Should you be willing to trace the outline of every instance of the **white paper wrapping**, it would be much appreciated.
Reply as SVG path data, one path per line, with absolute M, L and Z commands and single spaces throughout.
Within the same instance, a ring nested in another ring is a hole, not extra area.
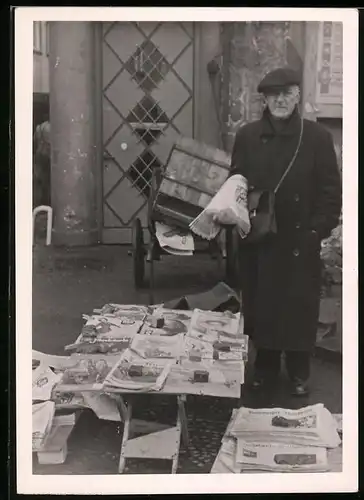
M 247 199 L 248 185 L 248 181 L 241 175 L 237 174 L 230 177 L 223 185 L 207 206 L 195 220 L 189 226 L 192 232 L 205 239 L 210 240 L 217 236 L 221 228 L 219 224 L 213 221 L 214 215 L 221 210 L 230 209 L 234 212 L 238 220 L 237 226 L 241 237 L 244 238 L 250 232 L 250 222 Z

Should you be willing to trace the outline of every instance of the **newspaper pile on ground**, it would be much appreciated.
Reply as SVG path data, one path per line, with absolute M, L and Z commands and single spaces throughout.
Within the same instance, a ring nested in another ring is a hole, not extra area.
M 194 249 L 194 241 L 193 237 L 191 233 L 185 230 L 179 228 L 171 227 L 163 223 L 155 222 L 156 236 L 159 243 L 160 247 L 169 253 L 175 255 L 193 255 Z
M 335 418 L 321 403 L 296 410 L 291 410 L 279 408 L 267 409 L 256 409 L 242 408 L 234 410 L 222 441 L 221 449 L 211 472 L 216 473 L 229 472 L 234 473 L 272 471 L 281 472 L 323 472 L 330 469 L 328 461 L 328 450 L 338 447 L 341 443 Z
M 310 406 L 298 410 L 294 410 L 277 408 L 269 409 L 257 409 L 241 408 L 237 413 L 231 429 L 231 434 L 237 438 L 247 441 L 272 441 L 284 444 L 295 444 L 299 446 L 303 445 L 320 446 L 328 448 L 333 448 L 339 445 L 340 441 L 335 420 L 322 403 Z
M 237 219 L 237 226 L 240 235 L 243 239 L 250 232 L 250 222 L 247 197 L 248 189 L 248 185 L 247 180 L 241 175 L 237 174 L 230 177 L 223 185 L 203 211 L 193 220 L 189 226 L 192 232 L 201 237 L 208 240 L 214 239 L 220 231 L 221 227 L 218 223 L 214 221 L 214 217 L 220 210 L 230 209 L 234 214 Z

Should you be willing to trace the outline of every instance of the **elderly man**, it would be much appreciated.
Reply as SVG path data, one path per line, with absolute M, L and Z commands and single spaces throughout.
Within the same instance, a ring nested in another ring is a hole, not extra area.
M 278 233 L 268 240 L 257 243 L 240 242 L 241 281 L 246 332 L 252 339 L 257 351 L 253 387 L 258 389 L 272 382 L 279 374 L 281 363 L 281 353 L 285 353 L 286 368 L 292 384 L 292 394 L 299 396 L 307 395 L 310 370 L 310 355 L 315 343 L 319 310 L 320 284 L 320 248 L 321 240 L 328 237 L 333 229 L 337 226 L 341 210 L 341 180 L 331 134 L 317 122 L 301 119 L 298 109 L 300 80 L 296 72 L 289 68 L 279 68 L 267 74 L 259 84 L 258 91 L 264 95 L 265 108 L 261 119 L 243 126 L 237 131 L 232 156 L 232 174 L 240 173 L 247 178 L 249 185 L 262 189 L 273 191 L 293 157 L 298 145 L 302 126 L 302 140 L 296 159 L 276 195 L 275 208 Z M 215 215 L 220 224 L 235 224 L 234 218 L 229 210 Z

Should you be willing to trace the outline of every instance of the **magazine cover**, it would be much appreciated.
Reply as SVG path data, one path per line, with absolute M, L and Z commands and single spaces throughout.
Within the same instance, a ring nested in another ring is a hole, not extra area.
M 128 349 L 121 357 L 105 380 L 105 392 L 110 388 L 115 389 L 135 391 L 159 391 L 163 386 L 170 372 L 171 366 L 176 362 L 171 359 L 146 359 Z
M 239 363 L 233 363 L 234 366 L 227 366 L 228 362 L 218 362 L 211 360 L 192 361 L 189 359 L 184 359 L 172 367 L 164 388 L 165 392 L 170 393 L 179 393 L 221 397 L 239 398 L 241 391 L 241 381 L 242 377 L 241 370 Z
M 190 323 L 194 311 L 186 310 L 170 309 L 159 306 L 153 311 L 153 315 L 162 316 L 166 320 L 172 320 L 179 321 L 183 323 L 188 327 Z M 187 328 L 186 333 L 188 329 Z
M 196 360 L 198 361 L 202 359 L 213 359 L 214 355 L 214 351 L 213 346 L 210 342 L 191 337 L 186 336 L 184 341 L 185 349 L 185 354 L 191 361 Z
M 235 340 L 243 336 L 239 332 L 240 315 L 227 312 L 221 312 L 203 311 L 198 309 L 194 309 L 192 317 L 190 327 L 188 334 L 189 336 L 199 338 L 203 340 L 208 340 L 211 342 L 215 342 L 219 340 L 229 340 L 227 339 Z
M 172 336 L 183 334 L 187 334 L 191 320 L 192 315 L 192 311 L 188 311 L 170 310 L 159 307 L 155 309 L 151 318 L 146 318 L 145 323 L 141 329 L 140 333 L 144 335 L 149 335 Z M 163 326 L 159 328 L 152 325 L 153 318 L 160 318 L 163 317 Z
M 107 316 L 95 315 L 93 316 L 84 316 L 86 323 L 82 329 L 81 336 L 82 340 L 89 340 L 106 338 L 111 339 L 131 338 L 140 331 L 143 324 L 143 320 L 137 320 L 132 317 L 124 316 Z
M 69 368 L 65 370 L 59 383 L 56 385 L 55 390 L 59 392 L 80 392 L 88 390 L 102 390 L 105 379 L 116 362 L 117 362 L 118 356 L 109 356 L 94 354 L 82 355 L 84 354 L 72 354 L 71 358 L 75 363 Z
M 81 393 L 64 392 L 60 392 L 54 389 L 51 396 L 51 400 L 55 403 L 57 409 L 80 409 L 88 407 L 84 400 L 83 394 Z
M 183 335 L 177 335 L 172 337 L 164 336 L 156 336 L 136 335 L 133 340 L 130 346 L 130 350 L 136 353 L 143 358 L 167 358 L 178 359 L 183 353 Z
M 119 354 L 129 347 L 132 339 L 131 337 L 127 337 L 116 339 L 106 337 L 94 339 L 87 340 L 83 340 L 81 335 L 75 343 L 65 346 L 65 350 L 69 352 L 81 354 L 96 354 L 115 355 Z
M 112 304 L 106 304 L 100 309 L 94 309 L 94 314 L 99 314 L 103 316 L 112 316 L 117 317 L 119 316 L 124 317 L 128 317 L 137 321 L 143 321 L 145 317 L 150 311 L 148 306 L 140 305 L 116 304 L 110 303 Z

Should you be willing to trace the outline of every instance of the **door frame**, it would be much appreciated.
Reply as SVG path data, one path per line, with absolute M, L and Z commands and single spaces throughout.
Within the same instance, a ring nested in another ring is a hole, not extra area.
M 103 147 L 103 57 L 102 59 L 103 42 L 102 29 L 103 21 L 93 22 L 94 28 L 94 48 L 93 46 L 94 70 L 93 78 L 94 84 L 94 90 L 95 128 L 94 132 L 95 150 L 95 186 L 97 222 L 98 243 L 103 244 L 102 240 L 103 220 L 103 158 L 104 154 Z

